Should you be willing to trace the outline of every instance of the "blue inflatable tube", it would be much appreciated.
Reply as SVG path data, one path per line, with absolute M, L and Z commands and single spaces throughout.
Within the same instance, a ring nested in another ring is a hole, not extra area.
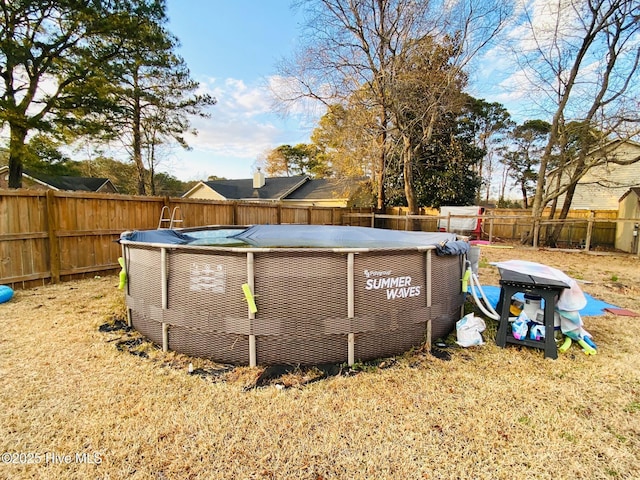
M 9 287 L 4 285 L 0 285 L 0 304 L 8 301 L 13 297 L 14 291 Z

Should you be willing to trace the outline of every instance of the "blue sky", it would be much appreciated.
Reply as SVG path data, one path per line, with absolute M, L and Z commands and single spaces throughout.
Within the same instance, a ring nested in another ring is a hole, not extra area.
M 211 118 L 193 121 L 199 135 L 188 139 L 193 150 L 173 149 L 158 167 L 183 180 L 205 179 L 210 175 L 231 178 L 249 178 L 257 158 L 267 151 L 285 143 L 293 144 L 308 141 L 313 124 L 308 117 L 289 116 L 285 118 L 275 112 L 267 87 L 268 80 L 276 73 L 276 64 L 282 58 L 290 55 L 295 47 L 298 36 L 299 21 L 288 0 L 167 0 L 168 28 L 182 42 L 179 51 L 187 63 L 193 79 L 200 82 L 202 89 L 216 97 L 219 103 L 210 108 Z
M 294 144 L 308 141 L 316 120 L 307 114 L 293 115 L 284 118 L 276 113 L 266 86 L 276 73 L 276 65 L 281 58 L 290 56 L 295 49 L 302 17 L 290 8 L 290 0 L 167 0 L 168 28 L 182 42 L 179 52 L 186 61 L 194 80 L 200 82 L 202 89 L 216 97 L 219 104 L 210 108 L 211 118 L 194 120 L 199 136 L 187 138 L 193 150 L 185 151 L 177 147 L 169 152 L 157 167 L 183 180 L 200 180 L 212 175 L 229 178 L 247 178 L 251 176 L 257 160 L 266 152 L 282 144 Z M 475 86 L 468 91 L 476 97 L 503 103 L 513 115 L 516 99 L 502 88 L 515 74 L 497 49 L 487 53 L 472 76 Z

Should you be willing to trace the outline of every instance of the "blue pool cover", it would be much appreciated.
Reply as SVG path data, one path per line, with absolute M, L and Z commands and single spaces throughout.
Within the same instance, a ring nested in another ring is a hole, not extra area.
M 225 245 L 244 244 L 254 247 L 282 247 L 295 248 L 299 247 L 324 248 L 399 248 L 431 246 L 437 246 L 440 254 L 462 254 L 467 252 L 469 248 L 468 242 L 458 240 L 454 233 L 400 231 L 363 227 L 312 225 L 256 225 L 245 229 L 206 230 L 183 233 L 178 231 L 165 229 L 128 232 L 122 235 L 120 239 L 135 242 L 185 245 Z
M 238 234 L 233 238 L 239 239 L 253 246 L 308 247 L 343 248 L 383 248 L 429 246 L 456 240 L 456 235 L 449 233 L 400 231 L 362 227 L 311 225 L 255 225 Z

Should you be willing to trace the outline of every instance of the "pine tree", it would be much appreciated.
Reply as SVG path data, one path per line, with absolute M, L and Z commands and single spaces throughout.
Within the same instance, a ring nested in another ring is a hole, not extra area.
M 158 147 L 167 143 L 174 142 L 184 148 L 189 148 L 184 136 L 185 132 L 198 133 L 190 127 L 190 116 L 208 117 L 204 108 L 215 104 L 216 100 L 208 95 L 195 93 L 200 85 L 190 78 L 190 73 L 183 59 L 175 53 L 179 41 L 163 26 L 167 22 L 165 0 L 140 0 L 132 12 L 130 21 L 136 26 L 135 34 L 127 39 L 123 53 L 117 60 L 108 66 L 105 75 L 114 87 L 113 96 L 118 107 L 106 121 L 118 138 L 124 139 L 130 157 L 136 168 L 137 180 L 137 194 L 146 195 L 148 184 L 151 194 L 155 193 L 154 178 Z
M 23 164 L 29 153 L 26 143 L 29 132 L 55 133 L 64 130 L 71 131 L 86 126 L 82 111 L 98 112 L 108 106 L 100 97 L 94 83 L 95 73 L 99 66 L 109 62 L 122 51 L 126 23 L 121 20 L 127 16 L 126 5 L 121 2 L 97 2 L 85 0 L 0 0 L 0 76 L 3 82 L 0 97 L 0 125 L 9 129 L 9 187 L 21 188 Z

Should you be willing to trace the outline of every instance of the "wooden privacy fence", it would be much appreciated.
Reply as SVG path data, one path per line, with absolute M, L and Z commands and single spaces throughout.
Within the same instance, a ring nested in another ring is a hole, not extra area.
M 122 254 L 117 241 L 121 233 L 128 230 L 156 229 L 164 206 L 171 212 L 178 206 L 179 216 L 184 221 L 177 226 L 273 224 L 280 223 L 324 224 L 342 225 L 344 209 L 324 207 L 298 207 L 279 204 L 224 202 L 162 197 L 151 197 L 52 191 L 0 190 L 0 283 L 23 288 L 89 275 L 119 270 L 118 257 Z M 361 208 L 360 212 L 372 210 Z
M 179 208 L 178 218 L 184 220 L 177 227 L 192 227 L 210 225 L 294 224 L 360 225 L 405 230 L 435 231 L 438 227 L 438 210 L 424 209 L 421 215 L 408 215 L 400 208 L 390 209 L 386 215 L 374 214 L 370 208 L 343 208 L 290 206 L 279 203 L 230 202 L 161 197 L 145 197 L 77 192 L 14 190 L 0 190 L 0 283 L 23 288 L 84 276 L 119 270 L 118 257 L 122 254 L 117 240 L 123 231 L 157 228 L 164 206 L 170 213 Z M 610 248 L 615 245 L 616 223 L 627 221 L 638 223 L 639 219 L 617 219 L 615 211 L 585 212 L 574 211 L 571 218 L 563 222 L 560 245 L 590 247 L 601 246 Z M 489 239 L 519 240 L 534 227 L 530 216 L 519 210 L 499 210 L 485 212 L 483 237 Z M 553 221 L 540 224 L 543 239 L 546 229 L 554 225 Z

